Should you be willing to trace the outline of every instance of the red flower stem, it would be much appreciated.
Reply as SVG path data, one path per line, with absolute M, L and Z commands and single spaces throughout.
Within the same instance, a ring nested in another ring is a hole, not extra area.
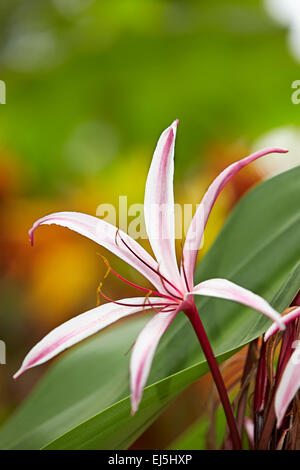
M 273 429 L 276 422 L 276 418 L 274 406 L 275 396 L 275 391 L 273 391 L 273 393 L 270 404 L 268 409 L 266 418 L 263 427 L 259 441 L 257 447 L 258 450 L 267 450 L 269 445 L 270 440 Z
M 184 309 L 191 323 L 198 338 L 203 351 L 209 366 L 223 406 L 231 436 L 233 447 L 237 450 L 241 450 L 241 442 L 235 419 L 233 413 L 224 382 L 217 362 L 204 327 L 201 320 L 194 302 L 193 305 L 189 304 L 188 308 Z
M 257 340 L 253 340 L 248 346 L 247 354 L 244 368 L 241 381 L 240 390 L 241 395 L 237 405 L 236 421 L 238 430 L 240 435 L 242 435 L 243 428 L 244 424 L 244 419 L 246 410 L 248 393 L 250 386 L 249 380 L 247 384 L 245 383 L 249 378 L 253 365 L 256 350 L 257 346 Z
M 288 324 L 286 329 L 284 332 L 279 356 L 275 379 L 275 384 L 271 398 L 270 404 L 265 421 L 259 441 L 258 446 L 258 450 L 265 450 L 268 448 L 271 437 L 272 432 L 276 423 L 275 407 L 274 407 L 276 391 L 281 380 L 286 364 L 290 358 L 292 351 L 292 344 L 296 336 L 295 333 L 294 321 L 293 324 Z

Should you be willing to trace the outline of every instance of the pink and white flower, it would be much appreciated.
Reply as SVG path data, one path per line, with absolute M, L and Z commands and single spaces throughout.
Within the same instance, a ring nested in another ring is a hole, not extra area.
M 282 374 L 280 378 L 280 381 L 276 390 L 275 401 L 275 411 L 277 419 L 277 427 L 280 427 L 290 404 L 300 387 L 300 347 L 299 340 L 294 343 L 295 348 L 293 353 L 289 350 L 286 351 L 290 356 L 285 366 Z M 287 325 L 297 320 L 300 315 L 300 307 L 294 309 L 282 317 L 284 324 Z M 265 334 L 264 339 L 266 341 L 278 331 L 278 324 L 272 324 Z
M 175 139 L 178 121 L 174 121 L 162 134 L 156 146 L 146 183 L 144 207 L 146 229 L 155 259 L 134 240 L 125 233 L 105 221 L 89 215 L 73 212 L 62 212 L 48 215 L 38 220 L 29 232 L 32 244 L 35 230 L 41 225 L 49 225 L 54 224 L 69 228 L 94 241 L 113 253 L 137 270 L 154 286 L 154 290 L 144 288 L 130 282 L 111 269 L 121 280 L 144 292 L 144 296 L 124 299 L 107 303 L 75 317 L 54 329 L 35 346 L 26 356 L 21 367 L 14 377 L 18 377 L 26 370 L 49 360 L 64 350 L 122 318 L 145 309 L 153 309 L 156 313 L 140 333 L 133 348 L 130 364 L 132 413 L 135 413 L 138 408 L 149 373 L 154 354 L 160 339 L 180 311 L 186 311 L 196 295 L 217 297 L 237 302 L 253 308 L 272 319 L 279 328 L 284 328 L 284 324 L 280 316 L 265 300 L 248 290 L 224 279 L 210 279 L 194 286 L 194 276 L 197 254 L 208 218 L 218 196 L 229 180 L 244 167 L 259 158 L 271 153 L 283 153 L 287 151 L 279 148 L 266 148 L 228 166 L 213 182 L 208 189 L 191 222 L 184 245 L 179 269 L 176 258 L 175 246 L 174 197 L 173 191 L 174 151 Z

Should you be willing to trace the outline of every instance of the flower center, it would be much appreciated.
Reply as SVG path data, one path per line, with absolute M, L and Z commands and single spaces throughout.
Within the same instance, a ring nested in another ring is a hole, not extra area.
M 127 303 L 120 301 L 116 301 L 110 298 L 103 293 L 102 288 L 102 281 L 99 285 L 97 290 L 98 300 L 98 306 L 100 303 L 100 296 L 110 302 L 120 305 L 132 307 L 140 307 L 145 308 L 149 306 L 158 312 L 162 311 L 167 312 L 171 311 L 179 305 L 183 299 L 183 295 L 181 298 L 177 296 L 168 295 L 160 292 L 139 286 L 139 285 L 128 280 L 115 271 L 110 265 L 108 260 L 102 255 L 100 255 L 104 262 L 107 268 L 107 270 L 104 276 L 104 279 L 111 273 L 115 275 L 119 279 L 127 284 L 140 290 L 145 292 L 144 302 L 141 302 L 141 304 Z M 156 296 L 160 298 L 157 302 L 150 301 L 150 296 Z M 162 301 L 163 298 L 166 301 Z

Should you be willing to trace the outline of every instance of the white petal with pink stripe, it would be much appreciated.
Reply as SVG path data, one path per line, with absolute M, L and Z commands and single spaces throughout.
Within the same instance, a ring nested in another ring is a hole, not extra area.
M 300 316 L 300 307 L 298 308 L 296 308 L 287 314 L 282 317 L 282 322 L 286 325 L 291 321 L 295 320 L 296 319 Z M 273 323 L 269 329 L 266 332 L 264 336 L 264 341 L 266 341 L 273 335 L 277 332 L 278 332 L 279 328 L 277 323 Z
M 155 351 L 161 338 L 176 316 L 179 310 L 174 310 L 173 312 L 156 314 L 147 324 L 139 334 L 132 352 L 130 364 L 131 384 L 131 393 L 132 411 L 133 415 L 137 411 L 150 370 Z
M 104 304 L 79 315 L 73 318 L 54 329 L 32 348 L 25 358 L 20 369 L 14 376 L 15 379 L 28 369 L 43 363 L 47 361 L 66 349 L 101 330 L 107 326 L 126 316 L 130 315 L 145 309 L 152 309 L 151 303 L 156 304 L 162 302 L 165 304 L 165 300 L 155 297 L 146 299 L 138 297 L 134 298 L 123 299 L 118 302 L 125 304 L 130 304 L 130 306 L 113 303 Z
M 183 256 L 184 268 L 189 286 L 191 289 L 193 285 L 193 278 L 196 262 L 198 252 L 205 227 L 211 211 L 215 203 L 217 198 L 225 186 L 237 172 L 255 160 L 271 153 L 286 153 L 287 150 L 279 148 L 267 148 L 251 155 L 239 161 L 235 162 L 222 171 L 212 183 L 209 187 L 202 200 L 192 220 L 188 230 L 183 250 Z M 183 266 L 181 266 L 181 270 L 183 273 Z
M 261 297 L 246 289 L 230 281 L 223 279 L 217 278 L 205 281 L 195 286 L 192 292 L 185 295 L 197 295 L 208 296 L 225 299 L 237 302 L 252 308 L 264 314 L 277 323 L 278 327 L 285 330 L 285 326 L 280 315 L 270 305 L 270 304 Z
M 289 361 L 286 366 L 283 374 L 278 388 L 276 392 L 275 401 L 275 411 L 277 419 L 277 426 L 280 427 L 289 405 L 292 400 L 300 387 L 300 351 L 298 347 L 293 353 Z
M 145 190 L 144 208 L 145 222 L 147 233 L 155 256 L 157 260 L 162 274 L 173 282 L 179 290 L 184 290 L 184 285 L 180 276 L 176 258 L 175 247 L 175 231 L 174 208 L 173 178 L 174 172 L 174 148 L 176 132 L 178 121 L 174 121 L 173 124 L 162 133 L 156 147 L 148 174 Z
M 142 248 L 138 243 L 124 232 L 118 229 L 114 226 L 103 220 L 93 216 L 86 214 L 74 212 L 60 212 L 48 215 L 36 221 L 29 232 L 32 243 L 35 230 L 41 225 L 49 225 L 53 224 L 65 227 L 74 231 L 86 237 L 107 249 L 116 255 L 137 270 L 149 280 L 155 287 L 164 292 L 161 280 L 158 274 L 158 264 L 150 255 L 147 251 Z

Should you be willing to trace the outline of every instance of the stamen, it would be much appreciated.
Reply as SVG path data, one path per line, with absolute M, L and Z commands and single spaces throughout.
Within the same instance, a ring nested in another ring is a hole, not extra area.
M 100 306 L 101 302 L 101 289 L 103 284 L 104 283 L 100 282 L 97 288 L 96 294 L 97 296 L 97 301 L 96 305 L 99 306 Z
M 151 296 L 151 291 L 147 294 L 146 294 L 144 302 L 144 309 L 148 300 L 149 304 L 150 306 L 151 304 L 149 298 L 150 294 Z M 159 309 L 158 311 L 157 309 L 153 307 L 153 311 L 154 309 L 156 313 L 159 313 Z
M 167 313 L 174 311 L 174 307 L 167 305 L 161 309 L 160 312 Z
M 158 272 L 146 262 L 130 248 L 128 244 L 124 241 L 122 237 L 119 235 L 120 238 L 123 243 L 135 257 L 139 259 L 139 261 L 140 261 L 161 278 L 163 278 L 165 282 L 166 282 L 175 290 L 179 293 L 179 297 L 175 296 L 173 296 L 181 300 L 183 296 L 183 295 L 178 288 L 174 285 L 167 279 Z M 118 234 L 117 232 L 116 235 Z
M 106 279 L 111 271 L 111 268 L 107 259 L 102 255 L 98 253 L 97 253 L 103 260 L 106 266 L 107 266 L 107 270 L 104 276 L 104 279 Z
M 114 300 L 108 297 L 103 293 L 101 289 L 102 287 L 102 283 L 100 283 L 98 287 L 97 292 L 104 298 L 108 301 L 115 304 L 123 306 L 134 307 L 140 307 L 145 308 L 146 305 L 145 302 L 141 304 L 134 304 L 126 303 L 118 301 L 114 301 Z M 174 306 L 178 306 L 175 303 L 171 304 L 160 302 L 150 303 L 150 300 L 149 302 L 149 306 L 152 308 L 161 306 L 165 307 Z
M 149 292 L 146 294 L 145 299 L 145 303 L 148 299 L 149 301 L 149 297 L 152 295 L 152 291 L 150 289 Z
M 181 242 L 181 264 L 183 271 L 185 283 L 188 291 L 190 291 L 190 288 L 188 284 L 185 268 L 184 263 L 184 259 L 183 246 L 182 239 Z
M 99 253 L 97 253 L 103 260 L 108 269 L 104 277 L 104 279 L 107 277 L 110 272 L 120 279 L 121 280 L 131 286 L 148 293 L 149 296 L 149 294 L 165 298 L 169 300 L 174 300 L 174 296 L 168 296 L 159 292 L 150 290 L 151 289 L 144 288 L 130 281 L 123 277 L 115 271 L 113 269 L 110 265 L 108 260 L 102 255 Z
M 161 274 L 159 270 L 159 266 L 158 269 L 157 273 L 159 276 L 163 286 L 166 291 L 175 298 L 179 300 L 181 300 L 180 297 L 176 296 L 176 295 L 171 293 L 169 289 L 166 287 L 165 282 L 166 279 Z
M 127 356 L 130 351 L 131 351 L 134 346 L 136 342 L 136 339 L 131 345 L 128 350 L 123 354 L 126 356 Z

